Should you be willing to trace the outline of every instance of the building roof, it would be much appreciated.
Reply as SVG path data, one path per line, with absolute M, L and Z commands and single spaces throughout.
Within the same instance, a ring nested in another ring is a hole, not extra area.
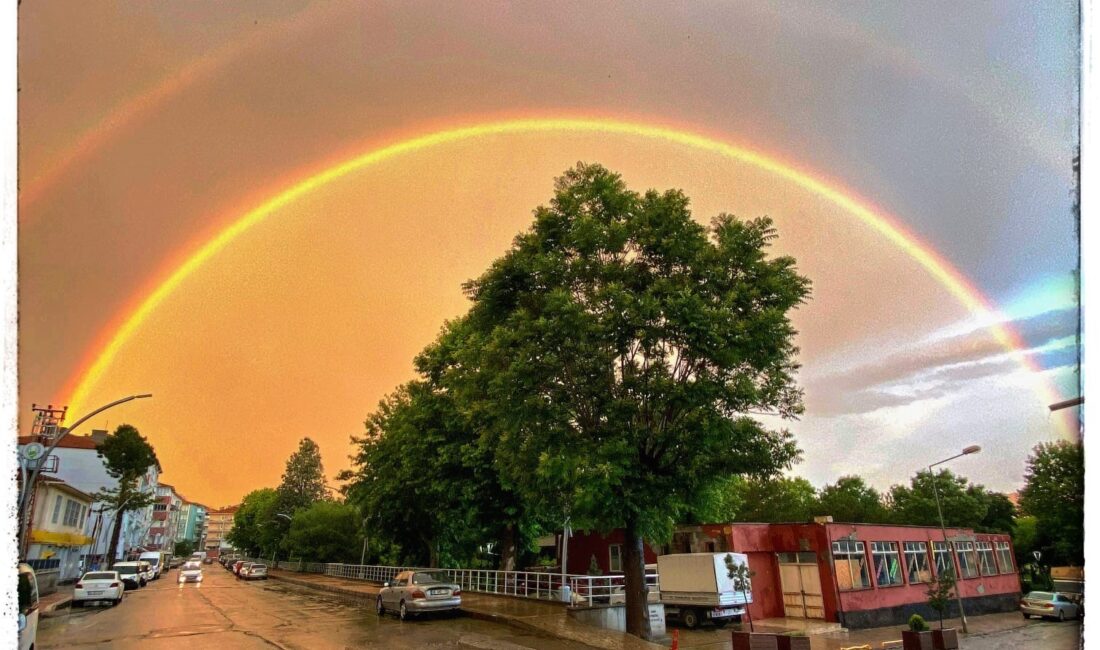
M 208 514 L 212 515 L 217 514 L 233 514 L 239 509 L 240 505 L 238 504 L 224 507 L 216 510 L 207 510 Z
M 87 436 L 68 435 L 61 439 L 57 447 L 62 448 L 83 449 L 96 450 L 96 443 L 91 437 Z M 39 441 L 37 437 L 33 436 L 20 436 L 17 440 L 17 445 L 25 445 Z
M 85 499 L 90 502 L 94 502 L 95 498 L 91 495 L 79 489 L 60 479 L 49 476 L 43 476 L 38 479 L 43 484 L 47 484 L 51 486 L 59 488 L 81 498 Z

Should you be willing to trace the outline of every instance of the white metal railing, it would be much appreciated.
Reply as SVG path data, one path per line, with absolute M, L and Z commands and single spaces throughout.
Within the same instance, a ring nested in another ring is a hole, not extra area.
M 623 575 L 594 576 L 569 576 L 570 596 L 570 606 L 591 606 L 605 604 L 625 604 L 625 579 Z M 645 573 L 648 602 L 659 603 L 660 595 L 659 575 L 655 573 Z
M 625 603 L 624 575 L 595 576 L 539 571 L 505 571 L 482 569 L 433 568 L 421 567 L 305 562 L 294 560 L 274 563 L 278 568 L 301 572 L 320 573 L 330 576 L 381 584 L 393 579 L 400 572 L 413 570 L 443 574 L 467 592 L 492 594 L 567 603 L 571 606 L 613 605 Z M 649 602 L 659 602 L 659 579 L 657 573 L 646 573 L 646 584 Z

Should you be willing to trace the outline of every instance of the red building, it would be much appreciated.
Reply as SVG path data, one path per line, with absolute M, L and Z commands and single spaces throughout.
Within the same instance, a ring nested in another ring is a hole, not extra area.
M 657 549 L 645 545 L 646 564 L 655 563 L 657 554 L 730 551 L 748 554 L 754 601 L 748 611 L 754 619 L 782 617 L 819 618 L 837 622 L 848 628 L 865 628 L 904 623 L 915 612 L 930 620 L 938 617 L 927 605 L 927 590 L 933 579 L 949 566 L 957 573 L 966 612 L 971 615 L 1016 610 L 1021 587 L 1009 535 L 975 533 L 969 529 L 947 528 L 947 537 L 956 542 L 954 552 L 936 527 L 836 523 L 824 520 L 816 523 L 746 524 L 711 524 L 679 528 L 668 545 Z M 618 530 L 605 534 L 577 532 L 568 541 L 568 574 L 587 574 L 593 561 L 604 575 L 621 572 L 623 532 Z M 957 616 L 957 605 L 953 601 L 946 616 Z

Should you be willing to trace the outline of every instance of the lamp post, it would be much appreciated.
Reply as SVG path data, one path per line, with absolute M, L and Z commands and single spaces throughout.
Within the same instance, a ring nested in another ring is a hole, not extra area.
M 19 501 L 19 512 L 20 530 L 23 537 L 27 537 L 26 530 L 29 524 L 29 504 L 35 489 L 36 482 L 40 473 L 42 464 L 56 448 L 61 440 L 83 423 L 97 414 L 113 407 L 136 399 L 151 398 L 153 394 L 138 394 L 119 399 L 100 407 L 78 419 L 73 425 L 63 428 L 57 437 L 44 452 L 24 483 L 23 488 L 23 494 Z M 28 540 L 24 539 L 20 549 L 20 555 L 25 556 Z
M 936 478 L 933 473 L 932 468 L 963 456 L 981 452 L 981 447 L 977 445 L 971 445 L 964 448 L 961 453 L 943 460 L 930 464 L 928 468 L 934 491 L 938 514 L 945 543 L 948 543 L 953 555 L 957 555 L 954 542 L 948 540 L 938 489 Z M 955 590 L 963 632 L 968 634 L 968 629 L 959 582 L 961 576 L 956 576 Z M 952 562 L 952 569 L 954 572 L 954 566 Z

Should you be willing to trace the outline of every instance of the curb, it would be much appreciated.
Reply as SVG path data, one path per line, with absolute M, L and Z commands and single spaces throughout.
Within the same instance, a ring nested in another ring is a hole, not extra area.
M 40 607 L 40 616 L 46 618 L 62 615 L 56 610 L 66 609 L 70 608 L 73 599 L 71 595 L 54 601 Z

